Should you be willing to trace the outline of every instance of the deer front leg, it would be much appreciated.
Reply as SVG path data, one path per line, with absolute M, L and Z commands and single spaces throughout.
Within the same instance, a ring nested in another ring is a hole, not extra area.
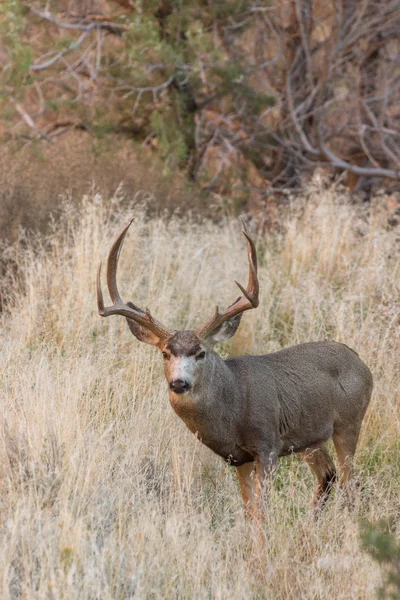
M 254 508 L 254 516 L 258 522 L 263 519 L 266 514 L 267 502 L 268 496 L 276 470 L 278 456 L 276 451 L 271 449 L 259 455 L 256 460 L 256 494 Z
M 264 517 L 266 513 L 267 496 L 276 469 L 277 459 L 277 453 L 273 451 L 269 451 L 264 454 L 258 456 L 256 460 L 256 469 L 254 469 L 254 463 L 249 463 L 236 468 L 242 494 L 245 512 L 246 516 L 251 523 L 252 538 L 251 559 L 256 566 L 261 559 L 261 565 L 266 549 L 266 538 L 264 528 Z
M 268 451 L 256 459 L 256 470 L 252 461 L 236 468 L 236 470 L 240 486 L 246 518 L 253 518 L 257 521 L 261 519 L 266 510 L 266 502 L 269 489 L 276 469 L 277 459 L 277 453 L 274 451 Z

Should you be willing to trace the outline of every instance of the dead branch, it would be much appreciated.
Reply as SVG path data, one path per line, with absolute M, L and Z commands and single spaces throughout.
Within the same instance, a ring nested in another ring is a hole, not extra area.
M 70 44 L 69 47 L 62 50 L 57 53 L 50 59 L 40 64 L 34 64 L 30 66 L 30 70 L 35 71 L 41 71 L 46 69 L 53 65 L 63 57 L 70 52 L 79 48 L 82 43 L 86 40 L 91 30 L 85 30 L 82 34 L 78 39 Z
M 108 31 L 108 32 L 120 35 L 128 30 L 128 27 L 122 24 L 111 22 L 102 16 L 91 15 L 84 18 L 83 21 L 89 21 L 89 23 L 67 23 L 59 20 L 49 11 L 41 11 L 31 6 L 27 6 L 33 14 L 55 25 L 60 29 L 75 30 L 79 30 L 89 32 L 95 29 Z
M 383 177 L 396 180 L 400 180 L 400 170 L 396 171 L 391 169 L 377 168 L 370 168 L 360 167 L 344 160 L 335 155 L 325 144 L 323 140 L 323 137 L 320 126 L 318 126 L 319 140 L 319 144 L 322 152 L 331 164 L 333 167 L 346 170 L 360 176 L 375 177 Z

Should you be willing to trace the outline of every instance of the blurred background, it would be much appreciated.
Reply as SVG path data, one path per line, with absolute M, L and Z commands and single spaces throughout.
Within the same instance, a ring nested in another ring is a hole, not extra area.
M 3 0 L 0 4 L 0 235 L 11 241 L 20 227 L 45 230 L 51 214 L 55 219 L 65 195 L 77 202 L 93 188 L 108 199 L 118 191 L 132 202 L 145 200 L 150 212 L 178 210 L 217 218 L 220 213 L 246 211 L 260 227 L 273 227 L 282 219 L 278 209 L 291 201 L 316 176 L 328 186 L 333 180 L 347 187 L 353 202 L 368 202 L 376 190 L 383 191 L 386 199 L 379 204 L 387 210 L 389 223 L 398 221 L 400 181 L 400 14 L 398 0 L 299 0 L 252 2 L 230 0 L 210 1 L 120 0 Z

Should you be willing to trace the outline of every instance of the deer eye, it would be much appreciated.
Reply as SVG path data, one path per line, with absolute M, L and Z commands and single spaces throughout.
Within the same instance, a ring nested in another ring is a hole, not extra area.
M 169 358 L 168 354 L 167 353 L 163 351 L 162 354 L 163 358 L 166 360 L 170 359 Z
M 196 360 L 203 359 L 205 358 L 205 353 L 206 355 L 205 351 L 202 351 L 196 355 Z

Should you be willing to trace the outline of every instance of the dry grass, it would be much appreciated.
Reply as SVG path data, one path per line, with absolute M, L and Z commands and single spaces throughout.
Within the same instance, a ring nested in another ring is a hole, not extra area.
M 380 579 L 378 568 L 359 548 L 359 519 L 400 515 L 399 378 L 399 241 L 395 231 L 386 231 L 376 210 L 370 217 L 343 203 L 339 195 L 314 191 L 300 205 L 299 213 L 287 216 L 286 233 L 259 238 L 261 301 L 259 310 L 245 315 L 239 332 L 225 352 L 264 352 L 301 341 L 334 338 L 354 347 L 375 373 L 375 393 L 364 426 L 357 458 L 357 470 L 363 484 L 354 513 L 347 512 L 337 492 L 317 523 L 308 511 L 314 482 L 310 471 L 296 456 L 280 462 L 266 526 L 268 551 L 256 570 L 248 560 L 250 543 L 234 472 L 195 440 L 169 406 L 160 358 L 154 350 L 134 340 L 121 317 L 101 320 L 96 314 L 94 287 L 95 270 L 119 227 L 130 217 L 115 203 L 110 210 L 97 198 L 83 203 L 80 213 L 67 209 L 60 226 L 44 240 L 30 243 L 15 256 L 24 277 L 24 291 L 20 296 L 16 287 L 8 289 L 12 310 L 0 318 L 0 376 L 1 416 L 0 435 L 1 593 L 2 598 L 183 598 L 272 598 L 276 599 L 371 598 Z M 199 226 L 184 220 L 146 220 L 139 214 L 121 258 L 120 278 L 123 297 L 151 307 L 159 319 L 172 326 L 189 328 L 208 314 L 215 301 L 228 304 L 235 294 L 232 278 L 245 278 L 246 257 L 237 222 L 229 220 L 218 226 L 209 222 Z

